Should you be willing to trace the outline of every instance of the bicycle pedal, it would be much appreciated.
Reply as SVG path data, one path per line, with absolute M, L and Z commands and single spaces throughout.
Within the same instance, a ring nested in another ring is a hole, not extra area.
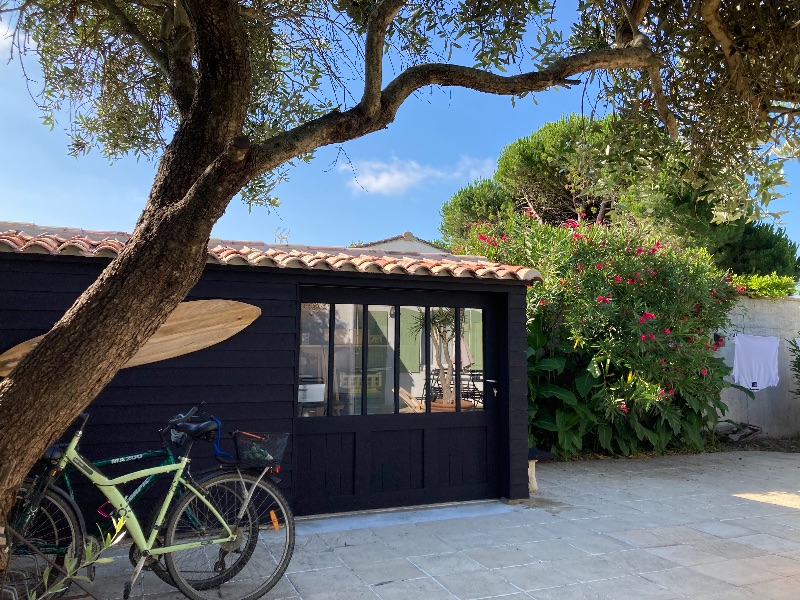
M 128 581 L 125 583 L 123 595 L 123 600 L 128 600 L 130 596 L 132 587 L 132 582 Z

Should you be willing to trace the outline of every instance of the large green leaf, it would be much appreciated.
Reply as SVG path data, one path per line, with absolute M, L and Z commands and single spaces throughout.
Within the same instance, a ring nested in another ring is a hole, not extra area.
M 547 372 L 550 371 L 555 371 L 560 374 L 564 370 L 566 362 L 565 358 L 561 357 L 553 357 L 547 358 L 541 360 L 536 363 L 534 368 L 539 371 Z
M 585 398 L 594 385 L 598 382 L 599 378 L 590 373 L 588 369 L 579 374 L 575 379 L 575 385 L 580 395 Z
M 546 384 L 538 389 L 539 394 L 545 397 L 555 397 L 570 405 L 576 405 L 578 402 L 577 398 L 574 393 L 560 386 L 552 384 Z

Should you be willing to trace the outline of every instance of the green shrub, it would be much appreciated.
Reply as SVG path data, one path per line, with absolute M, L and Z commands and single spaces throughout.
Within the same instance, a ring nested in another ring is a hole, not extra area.
M 732 278 L 732 283 L 742 294 L 752 298 L 779 298 L 789 296 L 795 293 L 797 284 L 794 278 L 790 276 L 780 276 L 774 272 L 769 275 L 734 275 Z
M 727 313 L 739 295 L 705 250 L 682 250 L 670 247 L 628 226 L 593 227 L 571 221 L 562 227 L 539 225 L 524 217 L 512 215 L 500 225 L 475 225 L 469 250 L 506 263 L 531 265 L 541 271 L 545 281 L 529 289 L 529 389 L 530 443 L 567 455 L 584 452 L 630 453 L 645 450 L 663 451 L 673 446 L 703 447 L 704 433 L 710 431 L 726 407 L 719 398 L 730 370 L 718 356 L 708 333 L 728 326 Z

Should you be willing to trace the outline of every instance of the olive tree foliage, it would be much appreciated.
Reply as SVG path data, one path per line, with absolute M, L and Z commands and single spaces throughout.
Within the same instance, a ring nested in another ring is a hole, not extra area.
M 790 66 L 799 54 L 796 2 L 733 10 L 718 0 L 664 3 L 595 1 L 579 4 L 579 25 L 563 40 L 545 0 L 446 1 L 347 0 L 0 0 L 2 19 L 13 31 L 14 52 L 22 61 L 37 60 L 45 78 L 35 96 L 47 118 L 64 113 L 71 117 L 71 150 L 78 154 L 96 146 L 112 158 L 131 152 L 156 159 L 159 167 L 142 213 L 124 249 L 8 377 L 0 383 L 0 420 L 6 427 L 0 441 L 0 522 L 4 521 L 17 484 L 49 443 L 56 439 L 166 319 L 202 274 L 210 230 L 235 195 L 243 191 L 249 201 L 271 204 L 271 186 L 292 161 L 305 159 L 317 148 L 344 142 L 389 127 L 403 103 L 426 86 L 462 87 L 482 92 L 516 97 L 581 82 L 592 73 L 608 72 L 606 99 L 641 132 L 641 139 L 663 129 L 684 138 L 700 159 L 720 148 L 740 149 L 773 137 L 792 144 L 796 137 L 797 82 Z

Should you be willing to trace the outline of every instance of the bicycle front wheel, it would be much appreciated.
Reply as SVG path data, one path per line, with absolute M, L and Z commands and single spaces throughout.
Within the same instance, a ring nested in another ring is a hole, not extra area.
M 8 522 L 31 546 L 11 538 L 11 553 L 7 572 L 0 575 L 0 597 L 3 589 L 12 589 L 20 598 L 39 597 L 46 594 L 50 597 L 61 596 L 68 590 L 70 582 L 52 564 L 61 568 L 74 567 L 83 556 L 83 534 L 78 516 L 68 501 L 52 488 L 46 489 L 37 509 L 32 507 L 28 494 L 28 481 L 17 492 L 17 500 L 9 515 Z
M 204 545 L 167 554 L 165 563 L 173 580 L 182 593 L 193 600 L 254 600 L 266 594 L 279 580 L 287 568 L 294 546 L 294 522 L 288 502 L 274 484 L 245 473 L 231 471 L 213 476 L 200 483 L 201 491 L 237 536 L 234 541 L 217 544 L 209 542 L 224 536 L 224 527 L 200 498 L 189 491 L 176 504 L 167 521 L 164 540 L 165 546 L 197 541 Z

